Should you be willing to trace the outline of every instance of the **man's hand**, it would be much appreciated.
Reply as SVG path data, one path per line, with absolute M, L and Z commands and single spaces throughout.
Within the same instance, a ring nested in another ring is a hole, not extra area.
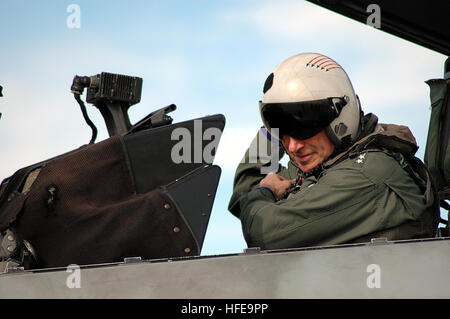
M 291 184 L 295 182 L 295 178 L 290 180 L 285 178 L 277 174 L 273 173 L 270 173 L 266 175 L 266 176 L 259 184 L 260 187 L 267 187 L 271 189 L 275 197 L 278 198 L 285 192 L 287 188 L 289 188 Z

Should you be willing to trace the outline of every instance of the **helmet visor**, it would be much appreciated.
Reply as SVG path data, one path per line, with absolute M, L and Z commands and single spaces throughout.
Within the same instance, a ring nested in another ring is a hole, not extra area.
M 318 133 L 331 123 L 334 119 L 338 117 L 342 109 L 347 103 L 346 97 L 332 97 L 325 99 L 302 102 L 278 103 L 267 103 L 259 102 L 263 117 L 271 128 L 279 128 L 280 139 L 286 135 L 302 140 L 310 138 Z

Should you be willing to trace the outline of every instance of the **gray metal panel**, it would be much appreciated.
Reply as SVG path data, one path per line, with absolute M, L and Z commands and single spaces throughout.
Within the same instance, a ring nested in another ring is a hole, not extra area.
M 450 238 L 419 241 L 390 242 L 385 244 L 349 245 L 297 250 L 269 251 L 249 254 L 223 255 L 167 260 L 147 261 L 109 265 L 82 267 L 80 273 L 80 288 L 67 288 L 66 281 L 70 274 L 65 269 L 5 274 L 0 276 L 0 298 L 169 298 L 173 299 L 196 298 L 222 298 L 226 299 L 241 298 L 249 299 L 260 298 L 450 298 Z M 368 265 L 379 265 L 380 288 L 369 288 L 367 281 L 376 274 L 368 271 Z

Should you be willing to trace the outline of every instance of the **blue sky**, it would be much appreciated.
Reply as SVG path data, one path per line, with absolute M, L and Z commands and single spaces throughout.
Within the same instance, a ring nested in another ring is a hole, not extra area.
M 93 75 L 104 71 L 142 77 L 144 81 L 141 102 L 129 110 L 130 119 L 134 123 L 155 109 L 174 103 L 179 107 L 171 114 L 175 122 L 220 113 L 226 116 L 226 124 L 215 162 L 222 168 L 222 174 L 202 253 L 204 255 L 241 252 L 246 246 L 241 233 L 240 222 L 226 210 L 231 193 L 234 170 L 261 123 L 258 112 L 258 103 L 266 77 L 285 58 L 300 52 L 320 52 L 338 61 L 348 73 L 365 112 L 373 112 L 380 118 L 380 122 L 402 124 L 410 127 L 420 147 L 418 157 L 423 158 L 429 118 L 429 90 L 424 80 L 442 77 L 445 56 L 374 29 L 303 1 L 263 1 L 259 0 L 223 1 L 192 0 L 188 1 L 55 1 L 21 1 L 3 0 L 0 4 L 1 45 L 0 50 L 0 83 L 4 88 L 4 96 L 0 101 L 0 111 L 3 115 L 0 121 L 0 178 L 7 177 L 20 168 L 76 148 L 88 142 L 91 134 L 69 89 L 74 75 Z M 80 6 L 81 24 L 79 29 L 68 28 L 66 21 L 70 14 L 66 9 L 71 3 Z M 99 129 L 98 142 L 108 137 L 102 118 L 94 107 L 88 105 L 89 114 Z

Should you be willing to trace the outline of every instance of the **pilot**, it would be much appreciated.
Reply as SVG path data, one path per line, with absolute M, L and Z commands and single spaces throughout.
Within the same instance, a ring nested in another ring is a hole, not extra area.
M 364 242 L 383 237 L 389 240 L 398 240 L 431 237 L 435 237 L 438 221 L 438 209 L 436 195 L 426 167 L 414 154 L 418 148 L 411 132 L 406 126 L 378 123 L 378 119 L 372 112 L 366 115 L 362 112 L 359 100 L 345 71 L 336 61 L 324 55 L 316 53 L 303 53 L 291 57 L 279 64 L 266 80 L 259 108 L 264 126 L 259 131 L 253 143 L 263 139 L 269 153 L 259 151 L 252 155 L 252 147 L 248 149 L 236 170 L 233 187 L 233 192 L 228 208 L 241 222 L 244 237 L 249 247 L 260 247 L 264 249 L 276 249 Z M 286 152 L 291 157 L 286 168 L 277 162 Z M 276 168 L 270 173 L 263 171 L 269 166 Z M 277 144 L 276 149 L 268 146 L 273 143 Z

